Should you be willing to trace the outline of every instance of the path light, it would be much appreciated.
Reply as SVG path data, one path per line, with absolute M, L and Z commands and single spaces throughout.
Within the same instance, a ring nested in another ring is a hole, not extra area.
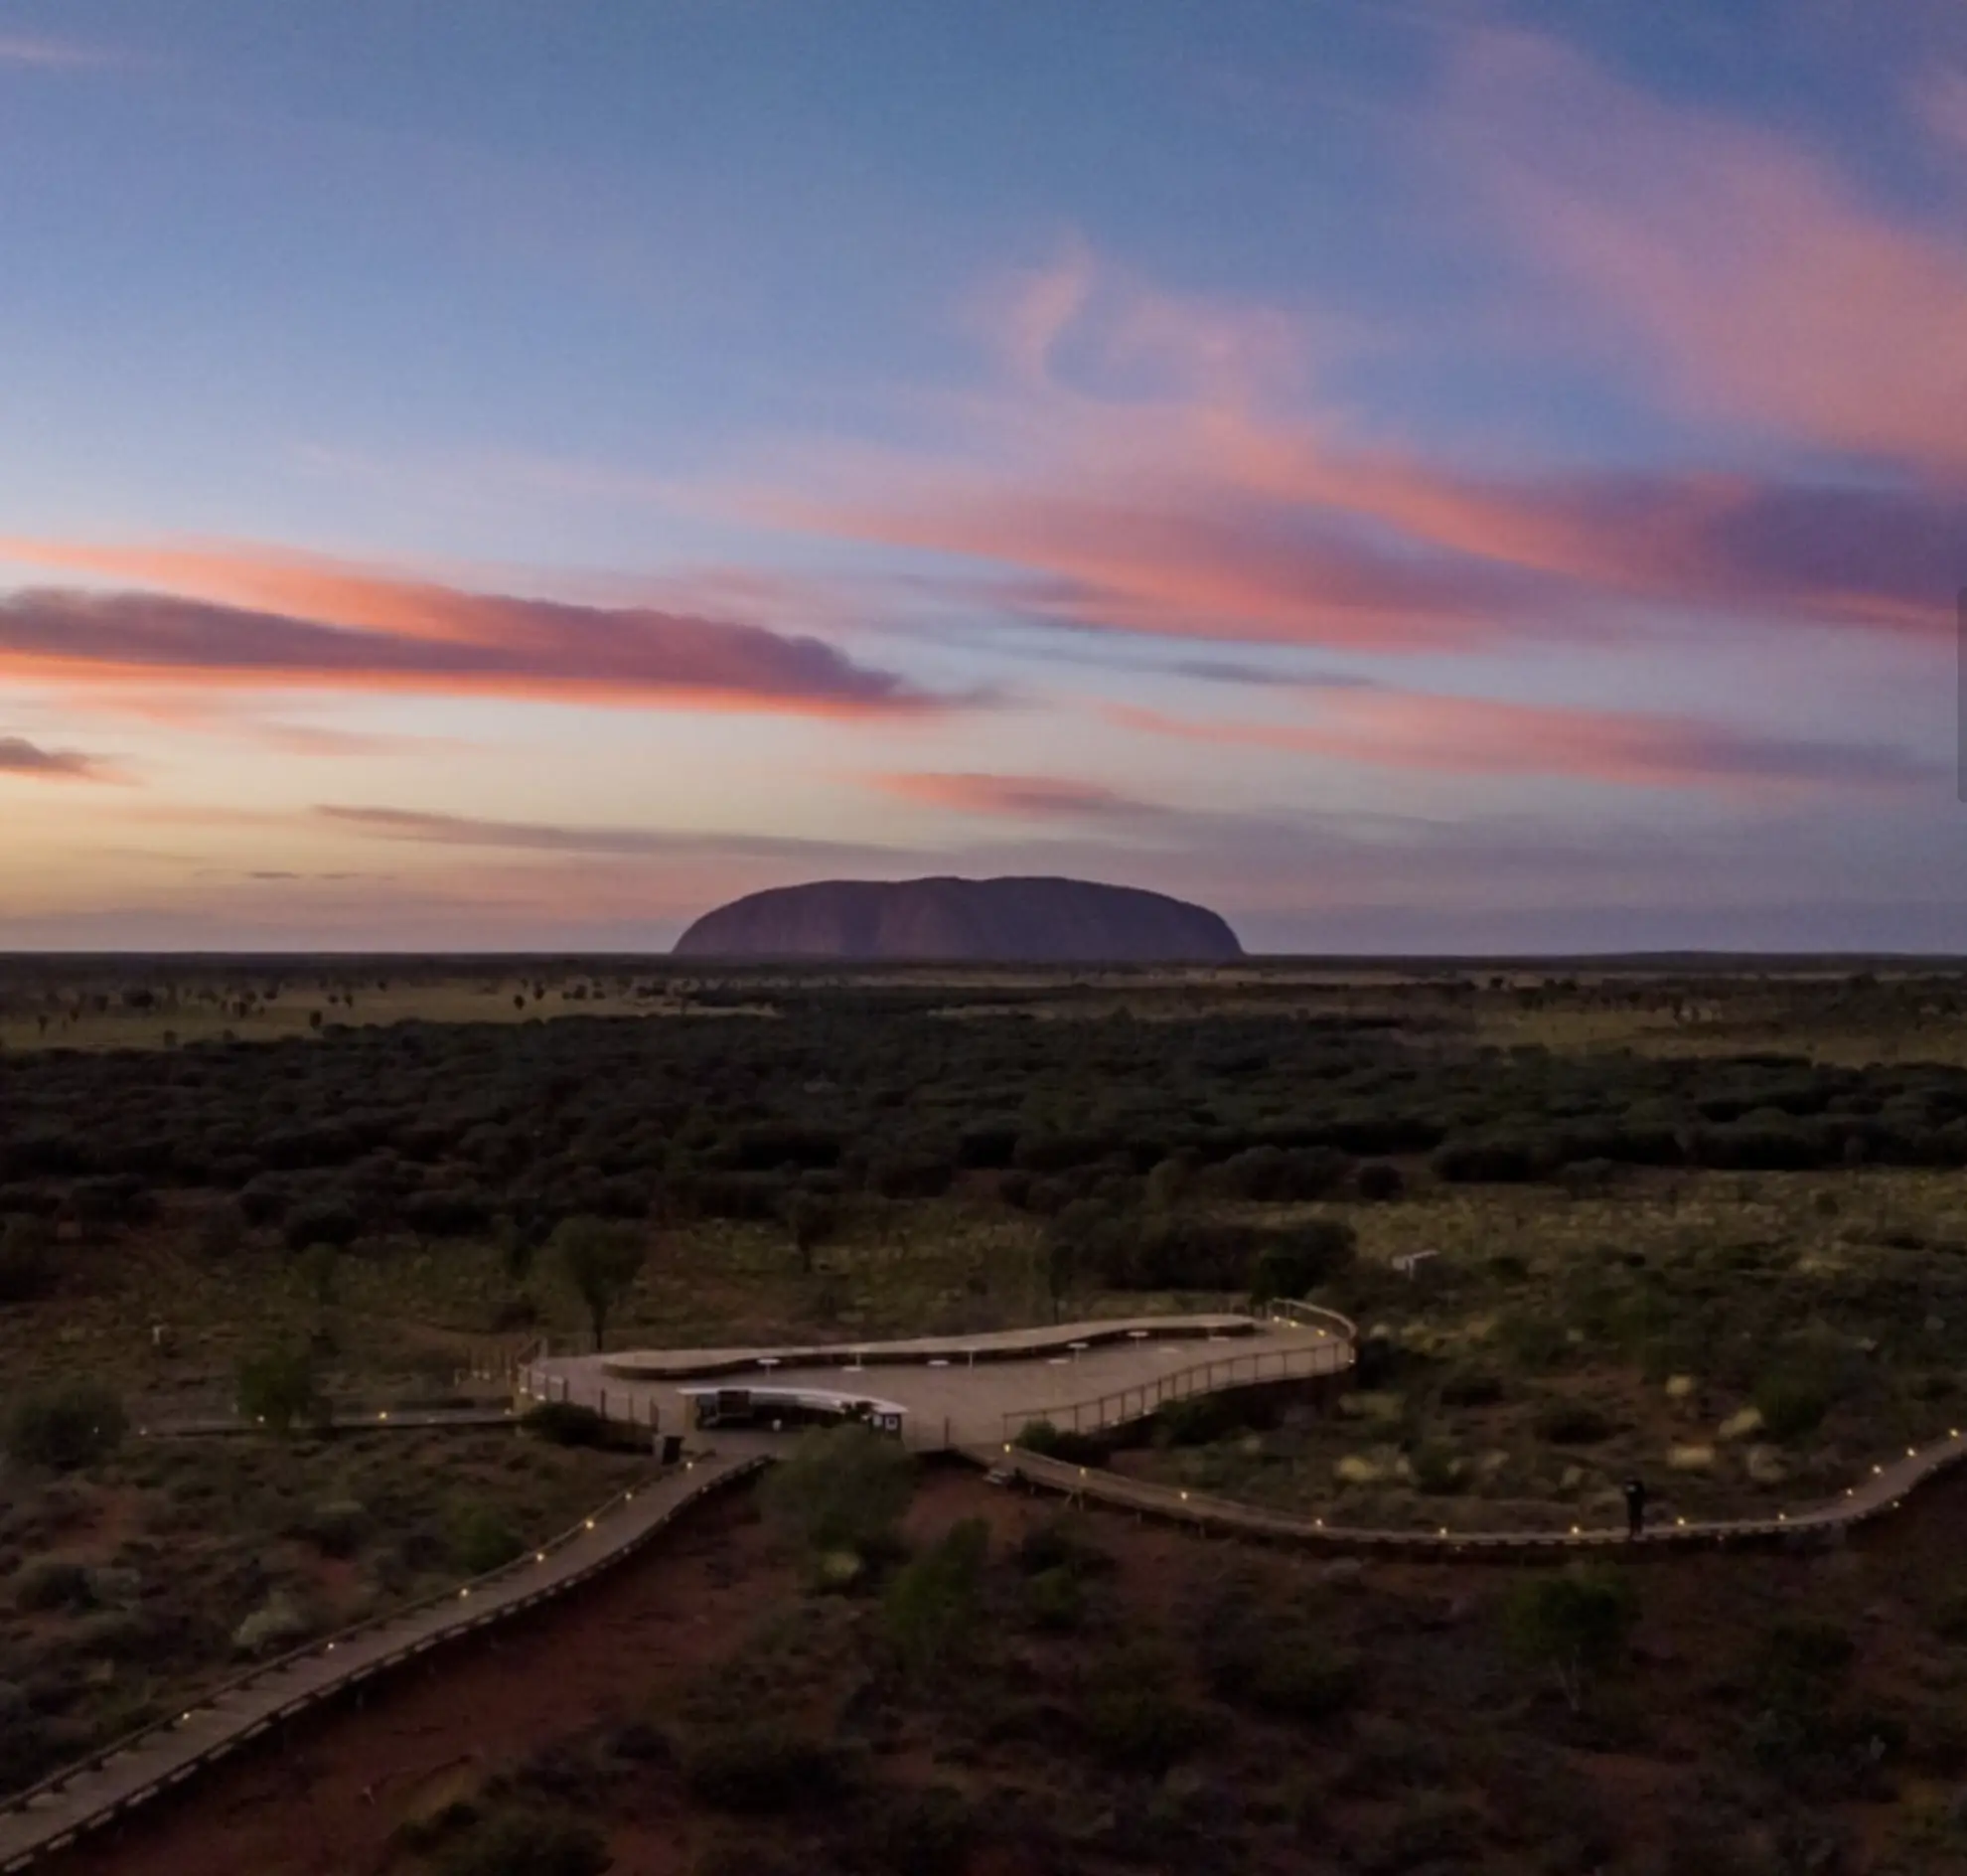
M 460 1589 L 459 1593 L 460 1599 L 468 1598 L 471 1592 L 469 1587 L 467 1586 Z
M 1580 1527 L 1576 1525 L 1572 1525 L 1570 1534 L 1574 1537 L 1580 1535 Z
M 386 1421 L 388 1417 L 387 1410 L 379 1410 L 377 1417 L 378 1421 Z
M 591 1531 L 595 1528 L 595 1520 L 589 1517 L 585 1522 L 585 1528 Z
M 1916 1449 L 1908 1446 L 1906 1450 L 1907 1457 L 1916 1457 Z
M 336 1648 L 337 1643 L 331 1640 L 326 1645 L 325 1651 L 332 1652 Z
M 1676 1518 L 1676 1526 L 1684 1527 L 1688 1521 L 1684 1515 L 1681 1515 Z
M 534 1562 L 543 1564 L 546 1560 L 546 1554 L 543 1550 L 535 1553 Z
M 1314 1527 L 1323 1529 L 1323 1521 L 1322 1517 L 1314 1517 Z
M 1186 1501 L 1190 1495 L 1186 1489 L 1182 1489 L 1179 1494 L 1181 1500 Z

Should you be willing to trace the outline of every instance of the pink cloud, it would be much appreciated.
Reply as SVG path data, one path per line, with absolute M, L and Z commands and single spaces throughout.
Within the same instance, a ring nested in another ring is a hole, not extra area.
M 1833 450 L 1876 458 L 1955 481 L 1967 474 L 1967 241 L 1958 228 L 1923 227 L 1868 201 L 1823 159 L 1777 136 L 1644 96 L 1618 83 L 1574 53 L 1528 35 L 1489 35 L 1463 48 L 1453 88 L 1451 155 L 1459 173 L 1482 177 L 1521 248 L 1592 302 L 1613 331 L 1644 348 L 1682 406 Z M 1947 116 L 1953 93 L 1936 93 Z
M 1022 613 L 1061 624 L 1180 637 L 1291 643 L 1396 653 L 1612 633 L 1607 601 L 1936 637 L 1947 629 L 1943 600 L 1958 578 L 1956 505 L 1947 492 L 1862 479 L 1810 482 L 1701 471 L 1480 472 L 1356 440 L 1328 414 L 1292 415 L 1297 367 L 1318 348 L 1266 339 L 1283 317 L 1254 308 L 1243 317 L 1163 296 L 1097 269 L 1081 247 L 1056 269 L 1028 280 L 999 315 L 1008 382 L 948 407 L 959 434 L 942 453 L 828 446 L 790 458 L 772 485 L 728 492 L 730 505 L 777 526 L 933 552 L 1025 575 L 1010 600 Z M 1161 364 L 1147 380 L 1113 373 L 1144 350 Z
M 1316 722 L 1288 725 L 1190 719 L 1127 705 L 1108 709 L 1109 719 L 1133 729 L 1248 748 L 1263 748 L 1404 770 L 1503 777 L 1555 777 L 1625 786 L 1763 795 L 1819 786 L 1894 789 L 1931 781 L 1938 771 L 1893 747 L 1762 734 L 1693 716 L 1543 705 L 1409 693 L 1350 691 L 1322 696 Z
M 169 684 L 318 692 L 408 692 L 536 698 L 643 706 L 666 704 L 826 714 L 921 710 L 937 703 L 895 674 L 863 666 L 821 639 L 642 607 L 599 607 L 468 591 L 312 558 L 247 548 L 134 549 L 56 542 L 0 541 L 0 558 L 169 587 L 175 591 L 27 590 L 0 597 L 0 676 L 70 684 Z

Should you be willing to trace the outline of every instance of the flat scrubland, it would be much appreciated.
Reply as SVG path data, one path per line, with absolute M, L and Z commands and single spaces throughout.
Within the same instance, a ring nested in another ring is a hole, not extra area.
M 1625 1477 L 1645 1477 L 1659 1517 L 1759 1513 L 1833 1494 L 1873 1464 L 1964 1422 L 1956 1349 L 1967 1321 L 1967 978 L 1910 967 L 1270 966 L 1212 972 L 741 972 L 720 976 L 635 961 L 44 961 L 0 967 L 0 1351 L 9 1453 L 0 1486 L 0 1781 L 15 1785 L 265 1651 L 419 1592 L 604 1498 L 646 1462 L 493 1431 L 314 1436 L 318 1403 L 347 1415 L 501 1397 L 507 1365 L 536 1343 L 592 1337 L 597 1267 L 608 1343 L 854 1339 L 1294 1294 L 1347 1312 L 1364 1331 L 1359 1387 L 1329 1411 L 1194 1409 L 1163 1415 L 1115 1465 L 1362 1524 L 1474 1529 L 1610 1519 Z M 1507 1861 L 1471 1759 L 1348 1795 L 1334 1772 L 1388 1726 L 1425 1732 L 1426 1662 L 1455 1687 L 1463 1629 L 1506 1647 L 1495 1622 L 1415 1627 L 1396 1676 L 1358 1678 L 1290 1802 L 1251 1782 L 1278 1738 L 1221 1692 L 1198 1691 L 1215 1745 L 1113 1773 L 1106 1810 L 1207 1837 L 1197 1818 L 1240 1806 L 1235 1867 L 1315 1867 L 1311 1814 L 1337 1807 L 1353 1868 L 1643 1868 L 1640 1862 Z M 1954 1767 L 1866 1676 L 1872 1643 L 1950 1675 L 1952 1654 L 1895 1596 L 1861 1622 L 1837 1597 L 1856 1661 L 1836 1698 L 1897 1711 L 1871 1763 L 1886 1769 L 1825 1825 L 1845 1862 L 1783 1861 L 1789 1791 L 1765 1817 L 1728 1811 L 1747 1869 L 1945 1866 Z M 1656 1604 L 1642 1570 L 1645 1615 L 1605 1685 L 1680 1700 L 1699 1679 L 1716 1728 L 1777 1727 L 1741 1778 L 1782 1783 L 1768 1759 L 1873 1747 L 1791 1743 L 1751 1664 L 1707 1672 L 1693 1588 Z M 1635 1798 L 1664 1803 L 1687 1728 L 1573 1736 L 1544 1692 L 1516 1692 L 1526 1765 L 1628 1752 Z M 796 1571 L 785 1616 L 841 1674 L 814 1711 L 882 1668 L 878 1633 L 896 1553 L 844 1599 L 809 1601 Z M 174 1421 L 227 1412 L 269 1373 L 304 1402 L 297 1430 L 200 1442 L 164 1437 Z M 1003 1768 L 929 1717 L 897 1752 L 983 1808 Z M 1055 1706 L 1102 1685 L 1135 1591 L 1099 1589 Z M 1056 1820 L 1068 1845 L 1035 1861 L 964 1826 L 977 1869 L 1109 1867 L 1142 1853 Z M 1350 1657 L 1376 1635 L 1309 1565 L 1286 1567 L 1318 1646 Z M 79 1386 L 121 1413 L 124 1439 L 50 1448 L 46 1428 Z M 867 1820 L 858 1798 L 817 1822 L 793 1806 L 788 1837 L 826 1850 Z M 1023 1596 L 1021 1566 L 992 1548 L 986 1606 Z M 1866 1540 L 1866 1572 L 1890 1572 L 1891 1524 Z M 1181 1649 L 1189 1618 L 1161 1611 L 1157 1645 Z M 1430 1786 L 1441 1803 L 1375 1849 Z M 473 1855 L 463 1824 L 427 1858 Z M 1931 1850 L 1892 1849 L 1917 1814 Z

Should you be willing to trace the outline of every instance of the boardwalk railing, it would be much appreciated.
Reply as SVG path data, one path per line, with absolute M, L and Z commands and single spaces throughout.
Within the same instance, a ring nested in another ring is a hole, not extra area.
M 1222 1357 L 1171 1371 L 1155 1379 L 1077 1402 L 1038 1405 L 1006 1411 L 1002 1416 L 1002 1439 L 1012 1441 L 1027 1426 L 1044 1421 L 1064 1432 L 1092 1433 L 1145 1418 L 1166 1403 L 1228 1389 L 1270 1382 L 1341 1373 L 1353 1360 L 1350 1338 L 1321 1330 L 1321 1338 Z
M 1480 1555 L 1507 1557 L 1609 1549 L 1627 1554 L 1831 1537 L 1897 1509 L 1910 1491 L 1967 1461 L 1967 1436 L 1957 1429 L 1891 1463 L 1875 1465 L 1863 1481 L 1832 1499 L 1796 1510 L 1734 1520 L 1660 1520 L 1633 1541 L 1623 1525 L 1475 1531 L 1439 1526 L 1433 1530 L 1365 1528 L 1125 1476 L 1101 1467 L 1082 1465 L 1017 1449 L 1004 1455 L 971 1452 L 971 1459 L 1038 1486 L 1216 1534 L 1352 1551 L 1394 1551 L 1435 1559 Z
M 567 1530 L 516 1561 L 437 1594 L 305 1644 L 200 1693 L 176 1714 L 120 1737 L 33 1786 L 0 1800 L 0 1872 L 6 1876 L 62 1849 L 235 1752 L 273 1727 L 338 1697 L 420 1654 L 565 1594 L 638 1551 L 694 1504 L 767 1467 L 771 1456 L 761 1455 L 703 1467 L 704 1476 L 682 1491 L 656 1517 L 615 1544 L 602 1546 L 579 1568 L 545 1573 L 530 1590 L 502 1595 L 643 1493 L 662 1488 L 667 1480 L 626 1489 Z M 337 1651 L 351 1656 L 342 1672 L 327 1671 L 283 1700 L 256 1702 L 251 1712 L 195 1752 L 167 1753 L 155 1776 L 106 1792 L 101 1801 L 35 1829 L 35 1812 L 58 1806 L 76 1783 L 133 1754 L 174 1743 L 176 1731 L 236 1695 L 265 1694 L 271 1684 L 311 1663 L 326 1670 Z M 373 1644 L 394 1628 L 405 1632 L 396 1645 L 377 1649 Z M 448 1620 L 417 1620 L 447 1610 Z

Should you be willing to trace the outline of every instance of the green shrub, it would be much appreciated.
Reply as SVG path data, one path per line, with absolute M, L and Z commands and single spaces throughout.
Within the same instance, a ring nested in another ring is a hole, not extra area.
M 1035 1630 L 1056 1634 L 1073 1633 L 1085 1624 L 1088 1602 L 1084 1579 L 1068 1567 L 1056 1567 L 1043 1570 L 1028 1578 L 1024 1586 L 1023 1607 L 1025 1618 Z
M 957 1524 L 940 1540 L 897 1572 L 883 1599 L 883 1626 L 889 1643 L 907 1671 L 926 1676 L 944 1672 L 974 1649 L 983 1612 L 983 1577 L 988 1553 L 988 1529 L 983 1518 L 969 1518 Z
M 517 1558 L 526 1546 L 501 1511 L 479 1501 L 458 1506 L 450 1516 L 449 1548 L 454 1567 L 466 1576 L 478 1576 L 497 1569 Z
M 286 1435 L 298 1425 L 325 1423 L 329 1408 L 319 1389 L 311 1354 L 303 1347 L 280 1347 L 241 1358 L 236 1367 L 236 1397 L 241 1416 L 263 1424 L 277 1434 Z
M 1015 1437 L 1015 1445 L 1038 1456 L 1057 1460 L 1063 1463 L 1088 1466 L 1104 1464 L 1107 1449 L 1097 1436 L 1082 1434 L 1059 1428 L 1049 1420 L 1040 1419 L 1026 1424 Z
M 1550 1668 L 1573 1711 L 1581 1710 L 1590 1679 L 1618 1658 L 1638 1615 L 1637 1592 L 1629 1578 L 1614 1567 L 1601 1566 L 1524 1578 L 1511 1593 L 1504 1608 L 1505 1634 L 1511 1645 L 1525 1660 Z
M 846 1551 L 862 1554 L 888 1545 L 915 1489 L 915 1466 L 910 1454 L 895 1441 L 859 1424 L 850 1424 L 805 1433 L 788 1456 L 766 1476 L 759 1495 L 768 1517 L 812 1552 Z
M 564 1447 L 589 1448 L 604 1446 L 608 1438 L 608 1422 L 596 1410 L 575 1403 L 550 1401 L 536 1404 L 522 1417 L 521 1426 L 533 1437 Z
M 1833 1393 L 1828 1376 L 1792 1368 L 1774 1370 L 1757 1381 L 1752 1397 L 1769 1437 L 1779 1441 L 1790 1441 L 1809 1435 L 1820 1426 L 1832 1403 Z
M 14 1404 L 6 1426 L 6 1451 L 17 1463 L 70 1472 L 96 1463 L 115 1449 L 126 1429 L 126 1419 L 120 1399 L 113 1390 L 93 1381 L 74 1380 L 58 1383 L 23 1396 Z
M 1080 1705 L 1080 1719 L 1089 1746 L 1099 1758 L 1115 1769 L 1156 1778 L 1196 1750 L 1208 1730 L 1204 1714 L 1167 1691 L 1157 1664 L 1123 1659 L 1110 1666 L 1095 1682 Z
M 1026 1530 L 1015 1549 L 1014 1561 L 1027 1576 L 1060 1569 L 1081 1578 L 1112 1574 L 1118 1567 L 1113 1555 L 1095 1544 L 1080 1519 L 1065 1515 L 1049 1517 Z

